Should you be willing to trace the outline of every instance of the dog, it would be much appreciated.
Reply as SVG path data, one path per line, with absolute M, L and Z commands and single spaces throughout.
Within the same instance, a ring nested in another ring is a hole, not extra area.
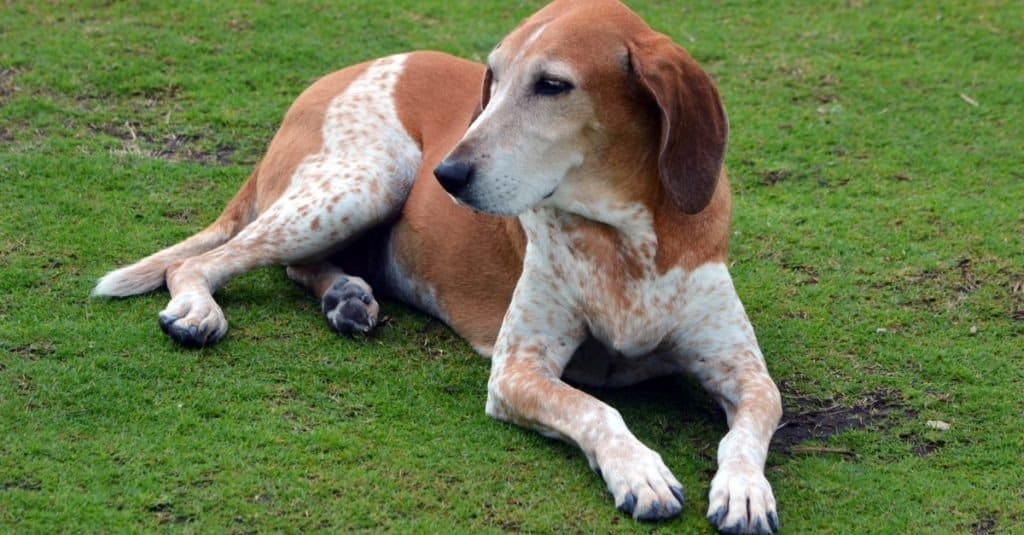
M 275 263 L 318 298 L 328 325 L 341 334 L 367 332 L 375 326 L 379 311 L 375 291 L 438 317 L 491 362 L 485 413 L 577 445 L 606 484 L 618 508 L 642 521 L 678 516 L 683 506 L 683 489 L 658 454 L 636 439 L 615 409 L 571 385 L 622 386 L 665 374 L 690 373 L 725 410 L 729 430 L 718 446 L 718 470 L 710 485 L 708 520 L 719 531 L 734 533 L 774 533 L 779 527 L 775 498 L 763 471 L 769 443 L 782 413 L 779 395 L 725 264 L 732 203 L 723 160 L 729 127 L 715 84 L 685 51 L 616 0 L 556 0 L 520 24 L 493 50 L 484 66 L 436 52 L 413 52 L 355 65 L 318 80 L 297 98 L 253 173 L 211 226 L 182 242 L 100 278 L 94 295 L 126 296 L 168 287 L 171 299 L 158 321 L 167 336 L 184 346 L 203 347 L 223 339 L 228 323 L 211 294 L 236 275 Z

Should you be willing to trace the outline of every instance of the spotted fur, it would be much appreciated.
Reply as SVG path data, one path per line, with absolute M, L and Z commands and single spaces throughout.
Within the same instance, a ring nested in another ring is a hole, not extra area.
M 769 442 L 781 413 L 780 399 L 725 263 L 731 210 L 728 181 L 721 164 L 728 127 L 715 85 L 686 53 L 615 0 L 555 0 L 505 37 L 483 66 L 436 53 L 420 52 L 381 59 L 345 69 L 314 83 L 293 105 L 257 169 L 213 225 L 187 240 L 102 278 L 93 293 L 130 296 L 167 284 L 172 300 L 160 315 L 160 325 L 171 338 L 185 345 L 204 346 L 222 339 L 228 325 L 212 294 L 233 276 L 268 263 L 288 265 L 288 275 L 318 298 L 327 323 L 342 334 L 372 329 L 378 313 L 375 291 L 411 304 L 447 323 L 491 362 L 486 413 L 577 445 L 604 480 L 616 506 L 641 521 L 673 517 L 683 510 L 683 489 L 662 458 L 632 434 L 618 411 L 569 383 L 619 387 L 664 374 L 687 373 L 695 376 L 726 411 L 729 430 L 718 447 L 718 472 L 710 483 L 708 519 L 716 529 L 736 533 L 772 533 L 779 527 L 775 501 L 763 470 Z

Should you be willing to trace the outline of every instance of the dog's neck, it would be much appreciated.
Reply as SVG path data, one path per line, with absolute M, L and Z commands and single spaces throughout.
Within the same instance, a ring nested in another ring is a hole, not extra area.
M 626 243 L 633 244 L 638 246 L 650 243 L 657 243 L 651 212 L 644 203 L 633 201 L 610 201 L 606 199 L 593 202 L 570 202 L 562 206 L 550 208 L 543 216 L 550 221 L 570 224 L 574 227 L 589 225 L 604 227 L 613 231 Z
M 571 211 L 561 207 L 538 207 L 518 216 L 528 242 L 524 259 L 523 276 L 532 281 L 548 281 L 556 294 L 552 298 L 571 305 L 594 337 L 616 353 L 638 356 L 648 353 L 665 340 L 676 321 L 673 314 L 648 302 L 648 297 L 658 299 L 677 294 L 687 279 L 686 269 L 660 269 L 659 262 L 662 248 L 653 212 L 641 203 L 624 204 L 614 203 L 603 209 L 592 207 L 600 212 L 600 217 L 587 217 L 591 212 L 584 207 Z
M 651 212 L 641 203 L 606 203 L 602 206 L 581 203 L 573 205 L 554 207 L 536 207 L 518 217 L 530 244 L 541 244 L 552 251 L 546 251 L 551 258 L 580 259 L 599 265 L 615 264 L 623 268 L 623 272 L 632 278 L 646 278 L 654 275 L 659 242 Z
M 658 238 L 655 232 L 652 206 L 648 199 L 656 193 L 648 176 L 656 173 L 656 163 L 637 165 L 638 169 L 623 169 L 602 160 L 597 164 L 584 165 L 567 174 L 553 194 L 537 207 L 519 217 L 529 236 L 532 229 L 538 233 L 548 229 L 578 234 L 589 232 L 602 239 L 611 239 L 619 243 L 620 253 L 632 256 L 644 256 L 657 248 Z
M 622 262 L 630 268 L 626 272 L 639 274 L 636 267 L 640 266 L 647 277 L 663 274 L 677 267 L 689 271 L 709 261 L 725 262 L 726 258 L 731 207 L 728 180 L 723 172 L 717 192 L 705 210 L 695 215 L 684 214 L 659 192 L 635 199 L 609 200 L 608 195 L 597 195 L 592 198 L 554 199 L 519 216 L 520 224 L 530 242 L 541 240 L 549 246 L 568 249 L 571 257 L 599 251 L 603 261 Z

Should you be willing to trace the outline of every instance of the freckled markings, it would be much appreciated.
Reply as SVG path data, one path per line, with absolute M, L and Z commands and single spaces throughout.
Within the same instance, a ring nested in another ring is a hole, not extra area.
M 559 377 L 568 357 L 565 344 L 555 343 L 560 333 L 571 333 L 574 321 L 583 321 L 592 335 L 632 360 L 620 370 L 624 384 L 653 375 L 689 368 L 726 410 L 731 430 L 721 443 L 718 454 L 720 470 L 711 487 L 712 512 L 717 510 L 731 487 L 741 483 L 750 493 L 750 514 L 762 515 L 775 509 L 771 489 L 762 473 L 768 442 L 779 416 L 778 393 L 768 374 L 751 327 L 724 263 L 706 264 L 690 272 L 678 267 L 661 274 L 656 266 L 657 238 L 649 213 L 640 206 L 600 201 L 596 206 L 578 206 L 587 219 L 598 220 L 627 231 L 610 252 L 633 261 L 625 273 L 605 273 L 598 257 L 609 252 L 599 248 L 588 254 L 586 241 L 596 239 L 570 217 L 544 208 L 535 209 L 520 217 L 529 240 L 521 278 L 497 342 L 488 389 L 488 414 L 576 443 L 605 479 L 618 504 L 646 500 L 639 494 L 630 494 L 634 478 L 647 484 L 660 478 L 674 494 L 679 487 L 658 456 L 634 439 L 615 410 L 589 402 L 553 379 Z M 670 360 L 633 360 L 668 341 Z
M 394 90 L 403 70 L 407 55 L 398 55 L 376 61 L 342 93 L 334 98 L 326 111 L 322 132 L 324 143 L 320 152 L 306 157 L 294 172 L 289 185 L 283 196 L 236 238 L 240 243 L 263 244 L 278 261 L 293 260 L 316 254 L 386 218 L 401 206 L 409 192 L 422 156 L 418 146 L 404 129 L 395 109 Z M 282 229 L 287 229 L 288 240 L 283 240 Z
M 587 255 L 583 254 L 578 242 L 593 239 L 591 235 L 578 233 L 574 230 L 579 218 L 575 216 L 559 216 L 549 209 L 537 209 L 521 217 L 530 244 L 525 262 L 538 267 L 538 272 L 557 293 L 557 299 L 579 307 L 591 333 L 607 346 L 631 356 L 645 355 L 661 343 L 678 324 L 679 316 L 674 309 L 687 301 L 687 273 L 680 268 L 659 276 L 655 264 L 657 241 L 650 213 L 641 205 L 602 201 L 586 210 L 588 219 L 599 217 L 617 227 L 630 225 L 629 240 L 621 244 L 621 254 L 635 260 L 636 269 L 623 278 L 617 273 L 607 273 Z M 539 311 L 550 305 L 543 302 L 536 302 L 529 305 Z

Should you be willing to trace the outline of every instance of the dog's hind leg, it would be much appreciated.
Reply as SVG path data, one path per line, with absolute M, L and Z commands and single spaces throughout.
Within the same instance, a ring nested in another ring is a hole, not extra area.
M 161 328 L 174 340 L 186 346 L 205 346 L 216 342 L 226 333 L 227 323 L 212 294 L 231 278 L 258 267 L 269 265 L 298 265 L 312 263 L 341 248 L 363 232 L 394 217 L 401 208 L 411 186 L 411 178 L 397 178 L 388 172 L 388 166 L 374 167 L 363 162 L 332 175 L 298 174 L 290 190 L 234 238 L 207 253 L 181 261 L 167 269 L 167 284 L 172 299 L 159 316 Z M 310 277 L 317 288 L 333 276 L 337 280 L 343 273 L 326 271 Z M 323 298 L 331 292 L 335 279 L 331 283 L 319 296 Z M 405 162 L 403 168 L 416 169 L 412 162 Z M 347 292 L 344 288 L 338 288 L 339 298 Z
M 379 305 L 375 299 L 370 285 L 361 278 L 347 274 L 340 268 L 328 262 L 320 262 L 313 264 L 287 266 L 288 277 L 303 286 L 321 302 L 321 310 L 329 326 L 338 333 L 344 335 L 369 332 L 376 324 L 379 312 Z
M 166 279 L 172 300 L 160 314 L 160 326 L 172 339 L 186 346 L 205 346 L 216 342 L 226 334 L 227 321 L 211 294 L 231 278 L 257 267 L 274 264 L 295 265 L 314 263 L 343 248 L 363 232 L 396 217 L 409 193 L 421 158 L 419 147 L 405 130 L 395 111 L 393 91 L 404 65 L 404 56 L 396 56 L 374 62 L 340 95 L 332 101 L 325 114 L 322 132 L 324 143 L 320 152 L 306 157 L 291 175 L 290 185 L 265 211 L 229 241 L 201 255 L 185 259 L 169 267 Z M 339 300 L 346 293 L 343 287 L 339 289 Z
M 133 264 L 110 272 L 100 279 L 90 295 L 96 296 L 123 297 L 145 293 L 158 289 L 165 284 L 166 271 L 171 266 L 187 258 L 204 253 L 228 241 L 250 222 L 255 216 L 255 201 L 259 168 L 257 168 L 252 175 L 226 207 L 216 221 L 205 229 L 181 242 L 157 252 Z

